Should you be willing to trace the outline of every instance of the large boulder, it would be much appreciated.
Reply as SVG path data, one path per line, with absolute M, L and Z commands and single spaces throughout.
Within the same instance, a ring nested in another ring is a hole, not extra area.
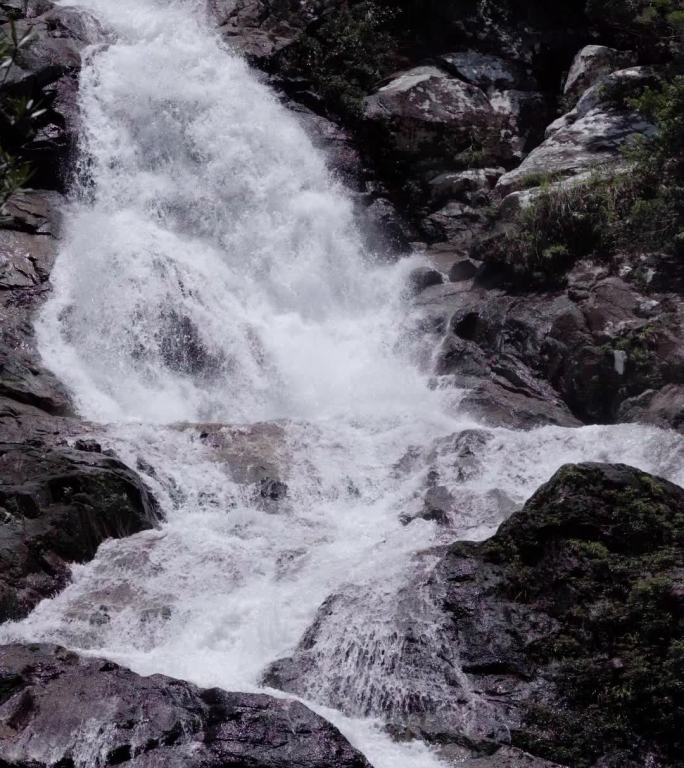
M 589 45 L 584 47 L 578 52 L 573 61 L 563 87 L 563 95 L 567 103 L 575 104 L 586 90 L 613 73 L 627 67 L 637 65 L 636 56 L 633 52 L 622 51 L 599 45 Z
M 250 768 L 370 768 L 369 764 L 334 727 L 300 703 L 256 694 L 229 693 L 219 689 L 200 689 L 189 683 L 158 675 L 145 678 L 104 659 L 81 657 L 55 645 L 9 645 L 0 647 L 0 750 L 2 765 L 11 768 L 52 768 L 57 765 L 96 768 L 123 764 L 137 768 L 215 768 L 232 766 Z
M 483 759 L 482 765 L 536 765 L 534 759 L 519 752 L 575 768 L 610 766 L 677 765 L 684 757 L 684 747 L 679 728 L 684 700 L 681 689 L 684 544 L 684 489 L 625 465 L 583 464 L 563 467 L 503 524 L 495 536 L 484 542 L 460 542 L 446 548 L 435 562 L 435 552 L 425 553 L 428 565 L 402 590 L 392 607 L 399 615 L 391 637 L 384 638 L 381 624 L 366 627 L 368 642 L 361 653 L 339 641 L 339 647 L 330 647 L 328 629 L 354 620 L 354 594 L 330 597 L 291 658 L 276 663 L 268 673 L 268 681 L 289 691 L 315 693 L 325 699 L 338 695 L 333 674 L 324 687 L 318 674 L 323 664 L 328 674 L 340 652 L 345 664 L 358 663 L 360 677 L 376 684 L 363 701 L 367 709 L 385 718 L 398 736 L 420 737 L 437 745 L 446 754 Z M 375 670 L 391 670 L 391 682 L 382 683 Z M 498 748 L 501 760 L 487 757 Z
M 567 272 L 565 284 L 532 291 L 507 284 L 506 271 L 494 262 L 467 262 L 466 281 L 461 274 L 463 260 L 452 254 L 454 282 L 426 288 L 413 300 L 425 327 L 440 346 L 435 358 L 437 374 L 450 377 L 455 385 L 468 389 L 461 406 L 490 424 L 527 428 L 544 424 L 611 423 L 618 421 L 640 421 L 683 430 L 681 389 L 684 385 L 683 331 L 684 327 L 684 302 L 678 292 L 664 292 L 660 280 L 666 281 L 670 263 L 640 255 L 614 267 L 581 259 Z M 488 260 L 496 250 L 483 242 L 479 256 Z M 447 265 L 439 265 L 443 272 L 450 272 Z
M 466 148 L 475 136 L 491 130 L 495 122 L 494 112 L 485 93 L 477 86 L 461 80 L 434 66 L 421 66 L 401 73 L 365 100 L 364 115 L 367 120 L 379 124 L 390 134 L 397 149 L 408 154 L 417 154 L 429 151 L 434 144 L 448 140 L 456 147 Z
M 440 60 L 445 69 L 466 82 L 476 85 L 485 92 L 501 124 L 501 148 L 507 148 L 500 159 L 511 162 L 519 159 L 540 140 L 551 113 L 545 95 L 539 91 L 531 66 L 515 61 L 510 61 L 494 55 L 469 50 L 442 55 Z
M 3 443 L 0 449 L 0 621 L 25 616 L 40 600 L 53 595 L 64 587 L 69 579 L 71 563 L 92 560 L 99 545 L 108 538 L 121 538 L 152 527 L 159 520 L 157 505 L 137 475 L 116 459 L 92 451 L 42 445 Z
M 652 82 L 653 74 L 648 68 L 634 67 L 616 72 L 595 84 L 584 93 L 574 109 L 557 120 L 547 128 L 544 141 L 529 153 L 518 167 L 502 176 L 496 185 L 501 195 L 536 184 L 545 179 L 565 178 L 606 168 L 612 171 L 627 165 L 622 152 L 626 146 L 637 137 L 652 136 L 655 131 L 654 125 L 628 105 L 620 95 Z
M 368 122 L 379 127 L 390 139 L 394 151 L 411 158 L 436 163 L 441 159 L 447 167 L 454 162 L 454 155 L 459 152 L 479 152 L 490 161 L 510 164 L 518 160 L 542 135 L 548 113 L 545 96 L 534 89 L 534 81 L 522 68 L 497 57 L 467 52 L 444 55 L 440 66 L 421 66 L 402 72 L 364 101 L 364 116 Z

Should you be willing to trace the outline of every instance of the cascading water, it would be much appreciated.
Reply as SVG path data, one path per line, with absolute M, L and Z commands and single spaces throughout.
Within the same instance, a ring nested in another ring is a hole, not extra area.
M 305 687 L 313 705 L 333 719 L 378 768 L 429 768 L 439 761 L 425 746 L 393 744 L 382 730 L 382 715 L 400 708 L 414 682 L 386 669 L 396 641 L 397 594 L 418 566 L 414 555 L 445 539 L 485 537 L 563 462 L 583 460 L 625 461 L 683 482 L 682 440 L 673 434 L 633 426 L 486 432 L 476 466 L 458 472 L 450 458 L 449 437 L 476 425 L 458 413 L 456 397 L 428 386 L 427 376 L 412 365 L 403 332 L 402 288 L 411 260 L 380 268 L 364 252 L 350 203 L 297 122 L 238 57 L 228 52 L 211 32 L 198 3 L 151 0 L 85 0 L 82 4 L 115 33 L 114 42 L 90 51 L 81 78 L 83 184 L 67 214 L 66 234 L 53 276 L 55 290 L 38 323 L 39 344 L 46 363 L 68 384 L 84 417 L 102 424 L 100 439 L 145 475 L 167 513 L 161 529 L 103 545 L 93 563 L 74 568 L 72 585 L 25 620 L 2 630 L 4 639 L 43 639 L 111 657 L 141 673 L 159 672 L 231 690 L 257 690 L 265 667 L 292 651 L 328 595 L 353 595 L 351 614 L 326 623 L 330 653 L 317 664 Z M 419 505 L 429 465 L 439 467 L 441 480 L 459 502 L 461 514 L 446 531 L 421 518 L 403 526 Z M 289 488 L 275 508 L 238 474 L 261 462 Z

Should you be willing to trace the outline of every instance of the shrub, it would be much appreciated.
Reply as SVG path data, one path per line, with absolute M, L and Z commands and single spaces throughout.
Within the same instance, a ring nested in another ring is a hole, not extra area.
M 587 0 L 586 11 L 589 21 L 600 27 L 607 27 L 612 30 L 619 43 L 636 48 L 649 58 L 658 57 L 664 60 L 681 57 L 684 47 L 684 5 L 681 0 Z
M 31 30 L 20 36 L 13 19 L 7 26 L 8 32 L 0 31 L 0 71 L 4 71 L 0 84 L 0 121 L 5 135 L 0 143 L 0 218 L 3 213 L 4 207 L 11 195 L 26 184 L 32 175 L 30 164 L 23 159 L 22 154 L 25 147 L 35 134 L 35 123 L 45 111 L 31 97 L 13 96 L 7 92 L 8 79 L 21 49 L 32 43 L 33 35 Z
M 353 5 L 342 4 L 331 11 L 322 24 L 285 52 L 283 66 L 305 74 L 325 101 L 341 113 L 355 115 L 359 113 L 363 99 L 379 80 L 387 74 L 391 57 L 396 55 L 397 42 L 393 30 L 393 24 L 399 12 L 370 0 L 365 0 Z

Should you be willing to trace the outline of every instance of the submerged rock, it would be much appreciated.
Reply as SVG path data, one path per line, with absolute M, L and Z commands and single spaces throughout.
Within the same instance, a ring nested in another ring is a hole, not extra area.
M 57 447 L 10 444 L 0 444 L 0 621 L 23 617 L 42 599 L 53 595 L 68 583 L 71 563 L 88 561 L 93 557 L 100 543 L 109 538 L 120 538 L 152 527 L 158 519 L 157 505 L 136 474 L 115 459 L 96 453 Z
M 143 677 L 103 659 L 81 657 L 55 645 L 9 645 L 0 647 L 0 751 L 2 764 L 10 768 L 53 768 L 58 765 L 97 768 L 122 764 L 137 768 L 215 768 L 232 766 L 248 768 L 370 768 L 369 764 L 334 727 L 300 703 L 256 694 L 229 693 L 216 688 L 204 690 L 191 684 L 159 675 Z

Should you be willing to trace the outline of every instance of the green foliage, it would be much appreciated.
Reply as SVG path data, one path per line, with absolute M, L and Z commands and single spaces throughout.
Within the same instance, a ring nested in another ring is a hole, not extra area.
M 519 279 L 531 286 L 561 284 L 568 269 L 580 258 L 590 257 L 609 262 L 619 253 L 662 252 L 684 255 L 684 76 L 675 73 L 684 61 L 684 0 L 588 0 L 587 11 L 589 17 L 622 31 L 636 47 L 658 54 L 666 65 L 659 85 L 652 85 L 635 94 L 620 88 L 604 97 L 622 106 L 636 108 L 656 124 L 656 137 L 642 139 L 625 150 L 626 160 L 633 162 L 632 173 L 612 177 L 596 174 L 589 181 L 568 185 L 554 184 L 538 175 L 525 181 L 524 187 L 541 185 L 541 192 L 520 214 L 503 241 L 498 244 L 498 259 L 508 264 Z
M 684 3 L 680 0 L 587 0 L 586 10 L 589 21 L 598 25 L 612 29 L 617 34 L 619 41 L 639 49 L 647 56 L 657 55 L 664 59 L 680 57 L 684 48 Z
M 36 121 L 46 112 L 32 98 L 25 96 L 14 96 L 7 92 L 8 79 L 15 64 L 20 51 L 32 42 L 34 33 L 30 30 L 20 35 L 14 20 L 10 20 L 5 29 L 0 30 L 0 69 L 3 73 L 0 85 L 0 117 L 5 127 L 12 136 L 11 147 L 4 138 L 0 146 L 0 217 L 9 198 L 29 181 L 32 174 L 30 166 L 22 157 L 22 150 L 35 134 Z
M 679 150 L 678 145 L 684 141 L 684 97 L 676 106 L 670 100 L 660 110 L 656 119 L 659 131 L 652 144 L 642 146 L 636 154 L 631 172 L 612 176 L 596 173 L 588 180 L 557 184 L 544 182 L 538 195 L 521 210 L 505 238 L 498 246 L 498 258 L 509 265 L 517 276 L 531 285 L 550 285 L 562 283 L 569 268 L 579 259 L 589 257 L 609 262 L 619 253 L 656 252 L 678 253 L 684 245 L 684 181 L 679 162 L 671 160 L 675 152 L 684 152 L 684 143 Z
M 362 100 L 378 81 L 387 74 L 391 57 L 396 55 L 397 42 L 393 31 L 398 12 L 390 7 L 370 0 L 365 0 L 354 5 L 343 4 L 333 9 L 315 33 L 307 34 L 285 54 L 285 66 L 306 74 L 326 102 L 341 113 L 355 115 L 359 113 Z
M 650 162 L 658 161 L 663 162 L 668 158 L 676 156 L 684 152 L 684 76 L 677 76 L 669 82 L 664 82 L 660 88 L 647 88 L 639 97 L 632 100 L 632 105 L 655 122 L 658 127 L 658 133 L 656 138 L 645 145 L 644 150 L 651 155 Z M 655 151 L 655 159 L 651 154 Z
M 0 216 L 4 207 L 10 197 L 18 190 L 27 184 L 32 174 L 31 169 L 29 164 L 6 152 L 0 146 Z
M 634 186 L 634 180 L 628 176 L 611 178 L 597 174 L 584 182 L 544 183 L 535 197 L 521 209 L 512 227 L 499 245 L 500 258 L 507 263 L 518 277 L 534 284 L 548 285 L 562 282 L 567 271 L 577 259 L 593 255 L 604 257 L 612 252 L 619 241 L 628 240 L 641 221 L 632 225 L 630 216 L 637 199 L 637 191 Z

